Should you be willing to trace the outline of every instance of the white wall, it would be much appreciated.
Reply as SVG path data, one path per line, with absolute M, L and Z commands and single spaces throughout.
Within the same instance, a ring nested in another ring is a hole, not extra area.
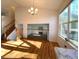
M 17 10 L 16 8 L 15 15 L 16 22 L 15 20 L 16 26 L 16 28 L 18 24 L 23 24 L 23 36 L 27 38 L 27 24 L 49 24 L 49 38 L 48 36 L 49 41 L 55 41 L 56 39 L 57 33 L 58 29 L 57 31 L 58 26 L 57 21 L 57 17 L 56 13 L 51 11 L 52 10 L 39 9 L 39 11 L 38 15 L 34 15 L 34 16 L 29 14 L 27 11 L 27 9 L 22 8 L 18 8 Z

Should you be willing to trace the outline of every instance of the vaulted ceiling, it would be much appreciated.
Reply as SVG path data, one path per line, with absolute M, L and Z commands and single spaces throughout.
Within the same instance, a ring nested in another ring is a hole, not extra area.
M 69 0 L 34 0 L 34 6 L 38 8 L 45 9 L 46 10 L 47 9 L 53 11 L 59 12 L 64 8 L 70 3 Z M 17 9 L 18 8 L 22 8 L 20 7 L 24 8 L 28 8 L 32 6 L 33 4 L 33 0 L 1 0 L 1 9 L 2 11 L 8 9 L 13 8 Z

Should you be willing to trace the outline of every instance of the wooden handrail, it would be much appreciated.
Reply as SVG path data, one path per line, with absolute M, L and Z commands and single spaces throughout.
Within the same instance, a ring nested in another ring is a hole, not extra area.
M 14 20 L 12 21 L 7 25 L 4 27 L 4 33 L 6 36 L 7 37 L 15 28 L 15 21 Z
M 9 28 L 5 33 L 6 33 L 6 38 L 15 28 L 15 24 Z

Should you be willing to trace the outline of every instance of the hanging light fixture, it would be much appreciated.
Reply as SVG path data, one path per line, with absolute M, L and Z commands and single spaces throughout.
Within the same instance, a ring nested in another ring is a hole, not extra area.
M 33 1 L 33 6 L 32 7 L 28 9 L 28 12 L 32 15 L 36 15 L 38 12 L 38 8 L 35 8 L 34 5 L 34 0 Z

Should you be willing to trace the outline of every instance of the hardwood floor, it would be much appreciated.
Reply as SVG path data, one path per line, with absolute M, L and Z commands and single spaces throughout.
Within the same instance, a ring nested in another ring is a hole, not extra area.
M 56 59 L 56 56 L 54 51 L 54 47 L 58 46 L 58 44 L 54 42 L 50 42 L 46 40 L 38 40 L 40 39 L 35 40 L 29 39 L 31 40 L 27 39 L 21 39 L 23 40 L 12 41 L 8 41 L 4 43 L 0 44 L 2 45 L 1 52 L 2 59 Z

